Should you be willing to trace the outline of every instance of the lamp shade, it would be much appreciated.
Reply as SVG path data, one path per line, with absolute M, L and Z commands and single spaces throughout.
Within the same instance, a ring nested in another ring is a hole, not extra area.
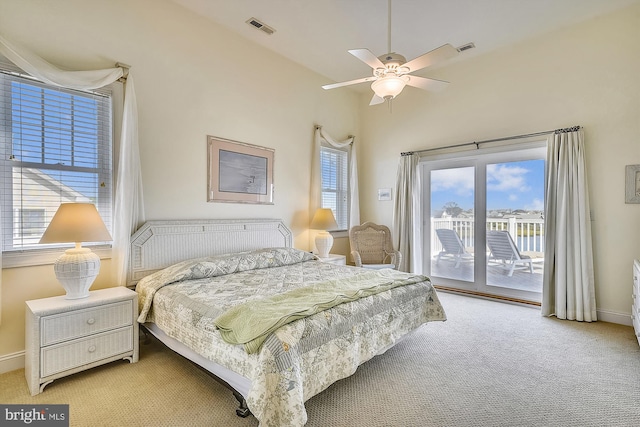
M 375 94 L 381 98 L 386 99 L 392 99 L 401 93 L 407 82 L 407 78 L 405 78 L 391 74 L 384 77 L 380 78 L 372 83 L 371 87 Z
M 332 210 L 328 208 L 319 208 L 315 213 L 310 225 L 310 229 L 322 230 L 326 231 L 329 230 L 333 230 L 338 228 L 338 226 L 334 216 Z
M 62 203 L 58 209 L 42 237 L 39 243 L 91 242 L 111 241 L 112 239 L 94 204 L 90 203 Z

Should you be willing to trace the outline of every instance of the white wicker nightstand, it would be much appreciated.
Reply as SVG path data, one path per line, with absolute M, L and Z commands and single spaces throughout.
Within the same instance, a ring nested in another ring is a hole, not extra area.
M 321 262 L 334 264 L 339 265 L 346 265 L 346 256 L 337 254 L 329 254 L 328 258 L 324 258 L 318 257 L 318 258 Z
M 89 292 L 90 296 L 82 299 L 68 300 L 63 296 L 26 301 L 25 376 L 32 396 L 41 393 L 46 385 L 59 378 L 119 359 L 125 359 L 133 363 L 138 362 L 138 306 L 136 293 L 124 287 L 117 287 Z

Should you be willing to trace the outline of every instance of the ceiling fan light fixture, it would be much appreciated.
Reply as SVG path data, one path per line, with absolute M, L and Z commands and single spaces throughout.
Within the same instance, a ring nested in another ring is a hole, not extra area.
M 375 94 L 369 105 L 376 105 L 393 99 L 400 94 L 406 85 L 425 90 L 433 91 L 442 90 L 448 82 L 416 76 L 410 74 L 417 71 L 453 57 L 463 49 L 471 48 L 472 44 L 461 46 L 458 50 L 449 44 L 443 45 L 407 62 L 404 56 L 391 51 L 391 0 L 388 0 L 388 42 L 387 49 L 389 53 L 379 56 L 374 55 L 369 49 L 362 48 L 348 50 L 349 53 L 369 66 L 373 72 L 373 76 L 333 84 L 323 85 L 322 89 L 332 89 L 367 82 L 372 82 L 371 87 Z M 389 108 L 392 102 L 388 102 Z
M 395 75 L 387 75 L 386 77 L 380 78 L 372 83 L 371 87 L 375 94 L 381 98 L 386 99 L 392 99 L 401 93 L 407 83 L 408 78 Z

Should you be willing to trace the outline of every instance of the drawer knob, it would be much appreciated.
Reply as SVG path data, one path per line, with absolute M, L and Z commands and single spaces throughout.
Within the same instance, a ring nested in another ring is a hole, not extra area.
M 91 353 L 95 352 L 96 351 L 96 347 L 95 345 L 91 345 L 88 349 L 88 352 Z
M 95 319 L 94 318 L 90 318 L 87 320 L 87 324 L 92 325 L 95 323 Z

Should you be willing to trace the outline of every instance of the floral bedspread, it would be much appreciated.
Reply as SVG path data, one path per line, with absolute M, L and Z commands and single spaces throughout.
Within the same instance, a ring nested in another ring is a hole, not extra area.
M 407 334 L 428 321 L 446 321 L 445 313 L 429 280 L 398 287 L 326 310 L 282 326 L 267 338 L 258 353 L 247 354 L 242 346 L 225 343 L 213 321 L 228 309 L 243 302 L 281 293 L 309 284 L 362 274 L 361 268 L 318 262 L 312 254 L 290 248 L 271 249 L 195 260 L 180 263 L 146 277 L 138 283 L 136 290 L 139 294 L 140 313 L 139 322 L 154 322 L 168 335 L 178 340 L 201 355 L 251 380 L 251 389 L 246 397 L 247 405 L 262 427 L 303 426 L 307 420 L 304 402 L 338 380 L 353 374 L 360 364 L 385 351 Z M 385 272 L 399 279 L 408 278 L 409 274 L 393 271 Z

